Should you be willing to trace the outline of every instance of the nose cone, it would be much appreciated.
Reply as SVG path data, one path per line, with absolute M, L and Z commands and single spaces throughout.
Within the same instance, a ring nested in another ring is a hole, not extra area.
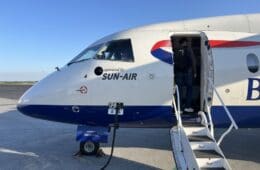
M 81 94 L 78 89 L 80 89 L 82 85 L 85 85 L 85 78 L 82 82 L 82 78 L 88 73 L 89 69 L 86 65 L 86 63 L 80 63 L 77 65 L 71 65 L 68 67 L 61 68 L 60 71 L 56 71 L 37 83 L 27 91 L 25 93 L 20 99 L 18 103 L 17 108 L 20 112 L 26 115 L 37 118 L 54 121 L 68 123 L 77 123 L 78 119 L 77 116 L 82 113 L 87 113 L 87 109 L 80 108 L 81 112 L 79 113 L 74 111 L 73 108 L 75 106 L 80 106 L 85 105 L 91 101 L 91 97 Z
M 26 115 L 32 117 L 43 119 L 52 120 L 54 115 L 53 110 L 57 107 L 58 103 L 55 101 L 61 101 L 61 99 L 59 100 L 57 99 L 59 95 L 59 92 L 63 90 L 63 89 L 59 88 L 61 89 L 56 88 L 56 81 L 52 81 L 48 78 L 41 81 L 39 82 L 32 87 L 24 93 L 24 94 L 19 100 L 17 106 L 17 110 Z M 61 96 L 61 98 L 64 97 L 65 96 Z
M 17 110 L 22 113 L 25 114 L 23 109 L 24 108 L 22 107 L 26 105 L 23 105 L 24 104 L 20 102 L 21 98 L 19 101 L 19 103 L 17 105 Z
M 66 76 L 62 75 L 62 74 L 61 70 L 60 72 L 55 72 L 51 74 L 42 80 L 37 83 L 25 92 L 23 96 L 19 99 L 18 103 L 17 108 L 20 112 L 26 115 L 36 117 L 42 117 L 44 114 L 42 109 L 40 109 L 44 106 L 47 106 L 55 104 L 55 105 L 60 103 L 62 98 L 65 98 L 66 92 L 63 91 L 67 88 L 60 82 L 65 82 Z
M 64 68 L 51 74 L 42 80 L 37 83 L 32 87 L 28 90 L 25 93 L 18 102 L 17 109 L 22 113 L 29 116 L 46 120 L 69 123 L 73 123 L 77 120 L 76 118 L 76 114 L 72 112 L 72 105 L 76 105 L 70 101 L 74 95 L 79 93 L 75 90 L 79 87 L 76 83 L 75 76 L 79 74 L 75 74 L 74 75 L 75 71 L 71 73 L 70 70 Z
M 37 89 L 36 91 L 34 86 L 32 87 L 26 91 L 23 95 L 19 100 L 17 106 L 17 110 L 26 115 L 31 116 L 32 116 L 33 110 L 30 109 L 31 107 L 35 105 L 36 98 L 38 97 L 35 97 L 40 95 L 38 94 L 37 93 Z M 35 86 L 37 86 L 36 84 Z
M 26 105 L 20 104 L 17 105 L 17 110 L 23 114 L 30 116 L 33 116 L 29 114 L 31 112 L 27 112 L 29 111 L 25 108 L 27 108 Z
M 78 115 L 71 111 L 73 111 L 73 106 L 72 106 L 65 102 L 65 105 L 63 98 L 67 99 L 69 97 L 65 97 L 64 93 L 65 93 L 63 89 L 59 89 L 55 88 L 55 84 L 51 84 L 44 82 L 40 82 L 34 86 L 25 93 L 20 99 L 18 103 L 17 108 L 20 112 L 28 116 L 41 119 L 59 122 L 70 123 L 77 123 L 77 116 Z

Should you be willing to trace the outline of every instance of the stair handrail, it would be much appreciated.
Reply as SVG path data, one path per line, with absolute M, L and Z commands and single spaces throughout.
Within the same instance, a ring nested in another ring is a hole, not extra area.
M 206 107 L 206 112 L 208 116 L 209 120 L 210 128 L 210 132 L 213 138 L 214 138 L 215 134 L 214 136 L 214 124 L 212 118 L 211 111 L 209 107 L 208 98 L 206 97 L 204 97 L 204 99 Z
M 180 110 L 180 98 L 178 85 L 175 85 L 174 87 L 173 102 L 175 113 L 177 120 L 177 124 L 178 128 L 182 128 L 183 127 L 182 122 Z M 176 100 L 174 96 L 175 94 L 176 91 L 177 104 L 179 105 L 176 105 Z
M 178 147 L 180 150 L 180 152 L 183 152 L 182 139 L 182 135 L 181 133 L 183 132 L 183 128 L 181 116 L 180 107 L 180 99 L 179 90 L 177 85 L 175 85 L 173 91 L 173 104 L 174 108 L 177 121 L 177 125 L 179 140 L 179 147 Z M 176 97 L 177 99 L 178 105 L 176 105 L 175 93 L 176 93 Z
M 223 100 L 218 92 L 216 88 L 210 79 L 208 79 L 209 84 L 213 89 L 219 101 L 223 107 L 231 122 L 231 124 L 227 130 L 223 133 L 217 142 L 217 143 L 219 146 L 227 134 L 229 134 L 232 129 L 235 128 L 237 131 L 238 127 L 238 126 L 235 121 L 229 110 L 225 104 Z M 211 117 L 211 113 L 207 115 L 209 115 L 209 117 Z M 211 119 L 212 125 L 213 123 Z M 206 101 L 207 103 L 207 98 Z M 207 106 L 208 108 L 208 103 Z M 208 110 L 210 110 L 209 108 Z

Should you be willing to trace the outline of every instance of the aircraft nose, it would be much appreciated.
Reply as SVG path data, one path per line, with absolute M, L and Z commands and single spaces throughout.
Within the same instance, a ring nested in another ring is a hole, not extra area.
M 24 105 L 20 103 L 20 105 L 18 102 L 17 109 L 18 111 L 26 115 L 30 115 L 26 112 L 26 110 L 25 107 L 26 109 L 25 105 Z
M 26 108 L 32 104 L 33 98 L 31 93 L 33 93 L 32 90 L 33 89 L 30 89 L 26 91 L 20 98 L 17 105 L 17 110 L 26 115 L 29 115 L 28 110 Z
M 20 99 L 17 105 L 17 110 L 23 114 L 31 117 L 36 118 L 53 121 L 68 123 L 76 123 L 78 119 L 77 118 L 78 114 L 74 114 L 78 111 L 73 112 L 73 106 L 69 105 L 63 105 L 59 103 L 54 103 L 55 101 L 59 102 L 61 99 L 58 100 L 59 94 L 60 93 L 57 94 L 55 90 L 46 88 L 45 84 L 41 84 L 28 90 Z
M 49 101 L 51 97 L 50 96 L 51 90 L 43 86 L 45 86 L 45 85 L 40 83 L 35 85 L 25 92 L 23 96 L 19 99 L 17 106 L 17 110 L 23 114 L 32 117 L 41 118 L 48 115 L 48 109 L 46 112 L 46 108 L 44 111 L 44 106 L 47 105 L 47 104 L 42 101 Z
M 49 86 L 46 86 L 47 83 L 43 82 L 38 82 L 26 91 L 20 98 L 17 105 L 17 110 L 26 115 L 31 116 L 38 110 L 40 105 L 44 104 L 43 101 L 49 101 L 50 98 L 49 97 L 51 93 L 54 93 Z

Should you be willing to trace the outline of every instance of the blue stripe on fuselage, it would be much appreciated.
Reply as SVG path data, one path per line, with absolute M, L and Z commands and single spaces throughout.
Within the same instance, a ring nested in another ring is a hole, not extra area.
M 260 126 L 260 106 L 228 106 L 228 108 L 237 124 L 238 124 L 239 128 L 259 128 Z M 213 120 L 217 127 L 225 127 L 229 126 L 231 122 L 230 121 L 227 115 L 222 106 L 212 106 L 211 109 Z
M 108 106 L 79 106 L 81 112 L 77 113 L 72 112 L 72 106 L 68 105 L 64 106 L 44 105 L 18 105 L 18 110 L 26 115 L 38 118 L 54 121 L 68 123 L 89 125 L 96 126 L 107 126 L 114 122 L 114 116 L 107 114 Z M 176 124 L 176 118 L 172 115 L 172 106 L 124 106 L 124 115 L 120 117 L 120 123 L 129 124 L 129 127 L 170 127 Z M 228 106 L 229 109 L 239 127 L 247 128 L 255 128 L 260 127 L 260 106 Z M 230 122 L 222 106 L 212 106 L 211 110 L 214 123 L 216 127 L 226 127 L 230 125 Z
M 108 106 L 77 106 L 80 108 L 80 112 L 76 113 L 72 112 L 72 106 L 67 105 L 65 106 L 43 105 L 18 105 L 18 110 L 24 114 L 33 117 L 54 121 L 68 123 L 89 125 L 98 126 L 107 126 L 114 122 L 114 115 L 108 115 Z M 152 127 L 169 127 L 175 122 L 175 118 L 171 112 L 173 108 L 170 106 L 124 106 L 124 115 L 120 117 L 120 123 L 128 123 L 132 126 L 136 126 L 141 127 L 141 125 Z
M 173 64 L 173 60 L 172 53 L 166 51 L 159 48 L 160 49 L 157 49 L 153 51 L 151 51 L 152 55 L 162 61 L 171 65 Z

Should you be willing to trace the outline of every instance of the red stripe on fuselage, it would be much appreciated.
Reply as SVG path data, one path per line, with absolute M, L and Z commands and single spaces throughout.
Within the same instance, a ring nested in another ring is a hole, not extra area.
M 171 41 L 169 40 L 163 40 L 158 42 L 152 47 L 151 51 L 153 51 L 159 48 L 164 47 L 171 47 Z
M 220 40 L 210 40 L 209 42 L 211 47 L 214 48 L 226 48 L 243 47 L 256 46 L 260 45 L 260 42 L 252 41 L 236 41 Z

